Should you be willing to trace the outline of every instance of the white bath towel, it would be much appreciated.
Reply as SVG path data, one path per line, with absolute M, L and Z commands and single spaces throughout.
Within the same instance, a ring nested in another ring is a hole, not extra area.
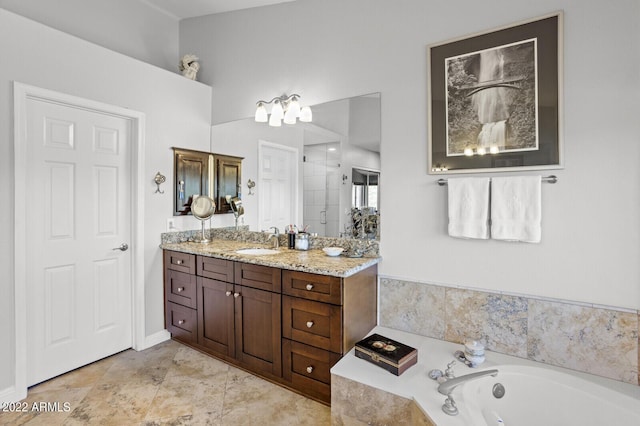
M 450 178 L 448 181 L 448 214 L 449 218 L 448 231 L 450 236 L 458 238 L 489 239 L 489 228 L 488 224 L 489 214 L 489 178 Z
M 493 239 L 534 243 L 539 243 L 541 239 L 541 176 L 523 176 L 521 177 L 500 177 L 492 179 L 491 190 L 491 235 Z

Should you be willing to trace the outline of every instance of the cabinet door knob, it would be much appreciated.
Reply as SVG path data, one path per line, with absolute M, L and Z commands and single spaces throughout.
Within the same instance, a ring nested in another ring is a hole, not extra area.
M 314 322 L 312 321 L 308 321 L 306 324 L 306 325 L 308 328 L 312 328 L 314 324 Z
M 185 322 L 185 320 L 179 320 L 178 323 L 180 325 L 184 324 Z
M 178 287 L 177 290 L 177 292 L 181 292 L 184 291 L 184 287 Z
M 313 366 L 310 366 L 306 367 L 307 374 L 308 372 L 310 375 L 313 371 L 314 370 Z
M 306 286 L 306 290 L 310 291 L 314 288 L 313 284 L 307 284 Z
M 241 295 L 239 294 L 241 293 L 237 292 L 233 294 L 234 298 L 237 298 Z
M 183 260 L 176 260 L 175 263 L 177 265 L 181 265 L 183 262 Z
M 232 292 L 230 291 L 226 291 L 226 296 L 231 296 Z

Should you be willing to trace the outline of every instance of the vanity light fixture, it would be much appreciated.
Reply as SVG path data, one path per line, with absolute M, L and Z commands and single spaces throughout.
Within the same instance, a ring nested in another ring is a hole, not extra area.
M 297 94 L 288 95 L 284 95 L 274 98 L 270 101 L 261 100 L 257 102 L 257 106 L 255 114 L 255 122 L 268 122 L 270 126 L 276 127 L 280 127 L 282 122 L 286 124 L 295 124 L 297 120 L 304 122 L 312 122 L 312 113 L 309 106 L 301 107 L 299 101 L 300 96 Z M 265 106 L 269 104 L 273 104 L 270 116 Z

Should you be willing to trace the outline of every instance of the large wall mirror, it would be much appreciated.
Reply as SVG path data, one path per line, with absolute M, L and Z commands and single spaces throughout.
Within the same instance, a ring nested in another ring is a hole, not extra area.
M 380 211 L 380 114 L 380 93 L 373 93 L 310 106 L 313 112 L 313 121 L 274 128 L 265 123 L 258 123 L 252 118 L 212 126 L 211 150 L 244 157 L 242 202 L 245 208 L 244 225 L 248 225 L 250 230 L 266 230 L 275 225 L 281 232 L 293 224 L 300 230 L 304 228 L 320 236 L 337 237 L 378 238 Z M 256 184 L 249 192 L 247 185 L 249 179 Z M 367 230 L 363 229 L 363 216 L 367 217 Z M 361 194 L 355 202 L 354 197 L 356 193 Z

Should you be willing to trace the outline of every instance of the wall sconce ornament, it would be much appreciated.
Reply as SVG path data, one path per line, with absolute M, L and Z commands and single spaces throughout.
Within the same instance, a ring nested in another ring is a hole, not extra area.
M 247 186 L 249 189 L 248 195 L 254 195 L 254 193 L 252 191 L 252 190 L 256 185 L 255 181 L 249 179 L 247 183 Z
M 299 101 L 301 95 L 295 94 L 290 95 L 284 95 L 276 97 L 269 101 L 261 100 L 257 102 L 255 117 L 255 122 L 268 122 L 271 127 L 281 127 L 282 120 L 286 124 L 295 124 L 297 120 L 304 122 L 312 122 L 312 112 L 309 106 L 301 107 Z M 273 103 L 270 116 L 265 106 Z
M 154 192 L 157 193 L 163 194 L 165 192 L 160 190 L 160 185 L 166 181 L 166 177 L 159 172 L 157 172 L 154 178 L 154 182 L 155 182 L 157 186 L 157 190 Z
M 197 62 L 199 58 L 195 55 L 191 54 L 187 54 L 182 57 L 179 66 L 180 70 L 185 77 L 192 80 L 196 80 L 196 75 L 199 70 L 200 66 L 198 62 Z

